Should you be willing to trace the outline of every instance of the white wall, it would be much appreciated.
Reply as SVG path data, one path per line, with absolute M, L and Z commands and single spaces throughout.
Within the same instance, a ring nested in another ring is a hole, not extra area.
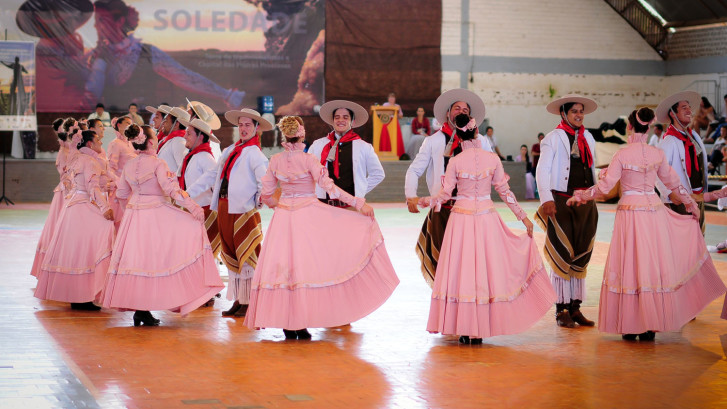
M 661 58 L 628 23 L 602 0 L 443 0 L 442 59 L 461 57 L 494 57 L 496 62 L 516 58 L 533 65 L 562 68 L 562 74 L 541 74 L 510 72 L 489 72 L 487 67 L 477 69 L 470 75 L 468 71 L 443 71 L 442 91 L 460 87 L 464 83 L 485 101 L 489 123 L 495 130 L 501 153 L 516 156 L 522 143 L 533 145 L 538 132 L 547 133 L 558 124 L 559 118 L 546 112 L 545 107 L 552 99 L 551 88 L 555 97 L 570 93 L 579 93 L 597 100 L 600 108 L 585 119 L 586 126 L 596 128 L 603 122 L 612 122 L 639 106 L 655 106 L 666 96 L 686 88 L 704 92 L 705 83 L 693 84 L 698 80 L 719 81 L 719 74 L 670 76 L 654 75 L 619 75 L 580 73 L 570 69 L 569 60 L 576 59 L 591 61 L 591 66 L 601 67 L 600 60 L 605 60 L 602 66 L 617 67 L 628 65 L 637 67 L 661 62 Z

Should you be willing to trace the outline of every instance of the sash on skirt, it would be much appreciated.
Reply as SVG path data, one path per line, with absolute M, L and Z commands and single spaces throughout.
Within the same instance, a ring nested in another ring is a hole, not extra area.
M 568 197 L 560 194 L 553 194 L 556 211 L 555 217 L 548 218 L 544 215 L 542 205 L 538 209 L 535 216 L 535 221 L 546 233 L 546 240 L 543 253 L 544 257 L 551 267 L 554 273 L 567 280 L 571 278 L 582 279 L 586 277 L 588 264 L 590 260 L 594 244 L 598 218 L 597 206 L 593 200 L 579 206 L 570 207 L 566 205 Z
M 220 200 L 218 206 L 217 220 L 219 229 L 221 245 L 221 252 L 223 261 L 229 270 L 239 274 L 242 265 L 246 263 L 254 269 L 257 265 L 258 256 L 260 252 L 263 235 L 261 224 L 261 218 L 257 210 L 253 209 L 243 214 L 228 214 L 228 200 Z

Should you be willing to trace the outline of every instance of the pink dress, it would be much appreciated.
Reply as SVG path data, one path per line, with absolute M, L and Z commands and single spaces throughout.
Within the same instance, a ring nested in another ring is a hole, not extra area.
M 303 144 L 285 144 L 286 151 L 273 156 L 262 182 L 262 202 L 276 208 L 264 240 L 252 283 L 249 308 L 244 323 L 248 328 L 263 328 L 267 327 L 293 329 L 339 326 L 361 319 L 375 310 L 387 300 L 399 282 L 384 245 L 384 241 L 378 225 L 374 219 L 350 210 L 329 206 L 320 202 L 315 195 L 316 182 L 333 197 L 361 209 L 365 200 L 350 195 L 336 187 L 317 158 L 302 151 Z M 272 195 L 279 181 L 282 193 L 277 205 Z
M 196 217 L 203 218 L 203 212 L 179 186 L 176 176 L 170 172 L 165 162 L 157 158 L 156 154 L 145 151 L 127 163 L 118 182 L 117 197 L 128 200 L 126 211 L 117 234 L 110 265 L 101 299 L 104 307 L 126 310 L 169 310 L 186 314 L 196 309 L 224 288 L 217 269 L 203 222 L 171 203 L 170 198 L 191 211 Z
M 48 247 L 65 204 L 65 196 L 66 190 L 63 184 L 63 176 L 66 171 L 69 158 L 69 150 L 68 146 L 69 142 L 65 141 L 59 140 L 60 148 L 55 162 L 61 181 L 53 191 L 53 196 L 46 221 L 42 230 L 36 250 L 34 261 L 31 270 L 31 275 L 37 277 Z
M 556 297 L 533 238 L 526 234 L 518 236 L 512 233 L 499 216 L 490 197 L 492 186 L 520 221 L 527 215 L 518 204 L 508 185 L 509 176 L 505 172 L 497 155 L 483 150 L 477 141 L 463 141 L 463 152 L 449 160 L 441 192 L 431 199 L 431 205 L 436 208 L 451 198 L 452 191 L 457 185 L 458 193 L 445 232 L 433 287 L 427 331 L 434 333 L 461 335 L 479 338 L 518 333 L 527 330 L 549 310 L 555 301 Z
M 686 189 L 680 185 L 679 177 L 669 165 L 662 150 L 646 144 L 647 134 L 633 134 L 629 140 L 629 145 L 616 153 L 604 176 L 594 187 L 576 193 L 576 197 L 588 200 L 606 195 L 621 180 L 621 198 L 619 202 L 601 289 L 598 326 L 600 331 L 611 333 L 637 334 L 649 331 L 676 331 L 693 318 L 714 299 L 725 293 L 726 289 L 719 277 L 707 250 L 698 222 L 691 215 L 680 215 L 666 208 L 654 191 L 656 176 L 687 205 L 694 204 Z
M 67 173 L 71 182 L 63 211 L 49 245 L 39 271 L 35 297 L 42 299 L 74 303 L 95 301 L 101 291 L 109 263 L 114 236 L 114 227 L 112 222 L 105 219 L 103 215 L 109 208 L 107 194 L 104 190 L 107 176 L 98 158 L 98 154 L 89 148 L 84 147 L 76 154 L 68 165 Z
M 118 179 L 120 177 L 126 163 L 137 156 L 136 152 L 129 141 L 116 130 L 116 137 L 109 145 L 107 150 L 108 164 L 110 172 Z M 126 205 L 126 200 L 118 199 L 115 195 L 110 198 L 110 203 L 114 212 L 116 229 L 118 229 L 120 225 Z

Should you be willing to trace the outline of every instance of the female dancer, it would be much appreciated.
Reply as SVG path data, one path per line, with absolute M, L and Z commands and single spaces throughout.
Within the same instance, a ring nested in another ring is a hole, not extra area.
M 656 331 L 676 331 L 693 318 L 708 304 L 726 291 L 709 256 L 698 221 L 700 209 L 679 181 L 679 177 L 666 160 L 663 150 L 647 145 L 648 129 L 655 116 L 650 108 L 642 108 L 629 114 L 627 131 L 629 144 L 614 156 L 605 174 L 596 185 L 586 190 L 578 191 L 567 201 L 567 205 L 577 205 L 605 195 L 620 181 L 622 194 L 619 202 L 601 290 L 598 327 L 600 331 L 621 334 L 624 340 L 654 340 Z M 655 180 L 657 176 L 686 206 L 693 215 L 680 215 L 666 208 L 654 191 Z
M 58 118 L 53 123 L 52 127 L 58 138 L 60 147 L 57 156 L 55 164 L 61 180 L 54 191 L 48 215 L 39 239 L 33 264 L 31 268 L 31 275 L 37 278 L 40 268 L 40 266 L 47 251 L 48 245 L 51 239 L 63 208 L 65 204 L 64 196 L 65 192 L 64 186 L 62 182 L 68 160 L 69 143 L 67 130 L 62 127 L 65 121 L 64 119 Z
M 139 155 L 127 163 L 118 182 L 117 197 L 128 200 L 127 208 L 114 244 L 113 254 L 102 296 L 103 306 L 125 310 L 136 310 L 133 319 L 134 325 L 159 325 L 159 320 L 153 317 L 149 310 L 170 310 L 185 315 L 206 302 L 224 287 L 218 272 L 204 226 L 204 212 L 179 186 L 176 176 L 170 172 L 165 162 L 156 157 L 157 139 L 153 130 L 148 126 L 130 125 L 124 133 Z M 190 214 L 172 205 L 170 198 L 189 210 Z
M 100 137 L 93 131 L 81 131 L 75 124 L 70 130 L 73 134 L 71 141 L 79 151 L 69 163 L 67 173 L 71 183 L 65 203 L 65 207 L 49 245 L 38 275 L 38 283 L 34 294 L 37 298 L 71 303 L 72 309 L 95 310 L 101 309 L 93 304 L 101 292 L 109 263 L 114 236 L 113 213 L 109 206 L 107 195 L 107 188 L 113 188 L 113 184 L 104 169 L 103 160 L 98 157 L 103 151 Z
M 283 328 L 286 339 L 311 339 L 307 327 L 335 327 L 361 319 L 375 310 L 389 297 L 399 282 L 385 248 L 380 230 L 373 216 L 373 210 L 362 198 L 354 197 L 335 186 L 319 159 L 303 151 L 305 132 L 302 119 L 298 117 L 283 117 L 278 124 L 287 142 L 282 143 L 286 151 L 273 156 L 262 182 L 261 202 L 276 209 L 264 241 L 253 278 L 249 307 L 244 324 L 250 328 Z M 340 200 L 354 207 L 361 214 L 324 204 L 316 198 L 315 183 L 327 191 L 331 198 Z M 279 196 L 275 193 L 278 182 L 282 188 Z
M 438 207 L 452 198 L 452 192 L 457 186 L 457 196 L 446 228 L 434 282 L 427 330 L 432 333 L 460 335 L 460 343 L 482 344 L 482 337 L 519 333 L 530 327 L 549 310 L 556 297 L 532 236 L 533 225 L 517 202 L 508 185 L 509 176 L 505 174 L 498 155 L 484 150 L 477 139 L 476 121 L 467 114 L 460 114 L 455 117 L 456 132 L 461 141 L 463 152 L 449 160 L 442 189 L 437 196 L 419 199 L 420 205 Z M 490 197 L 492 186 L 527 230 L 527 235 L 515 236 L 506 226 L 495 209 Z

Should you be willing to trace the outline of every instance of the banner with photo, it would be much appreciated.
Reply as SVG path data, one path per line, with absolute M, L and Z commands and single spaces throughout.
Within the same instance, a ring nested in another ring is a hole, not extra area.
M 35 131 L 37 128 L 35 100 L 35 64 L 34 43 L 21 41 L 0 41 L 0 131 Z
M 4 0 L 0 24 L 8 29 L 8 38 L 36 41 L 38 84 L 37 107 L 39 112 L 91 112 L 99 101 L 110 111 L 125 111 L 132 102 L 140 106 L 161 104 L 182 105 L 186 98 L 205 102 L 218 112 L 241 107 L 256 107 L 259 96 L 273 96 L 277 114 L 310 114 L 323 98 L 325 0 L 215 0 L 203 2 L 182 0 Z

